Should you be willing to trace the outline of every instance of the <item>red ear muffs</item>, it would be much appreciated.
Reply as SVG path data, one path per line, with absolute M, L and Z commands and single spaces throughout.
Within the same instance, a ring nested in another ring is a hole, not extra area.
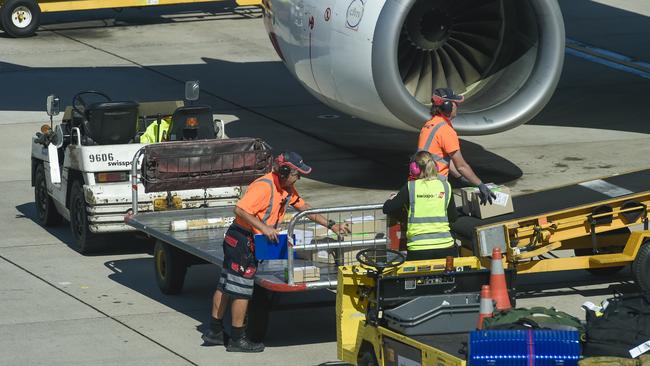
M 290 164 L 286 163 L 285 160 L 284 153 L 282 153 L 277 156 L 275 160 L 276 164 L 278 167 L 278 173 L 280 178 L 283 179 L 287 179 L 291 173 L 291 169 Z
M 445 99 L 435 94 L 432 97 L 432 103 L 436 106 L 441 106 L 445 101 Z
M 421 175 L 421 170 L 417 163 L 414 161 L 412 161 L 409 165 L 409 171 L 411 176 L 415 177 L 419 177 L 420 173 Z
M 287 165 L 281 165 L 278 170 L 279 177 L 284 180 L 288 178 L 291 172 L 291 168 Z
M 453 102 L 446 100 L 439 106 L 442 113 L 443 113 L 447 116 L 448 116 L 452 113 L 453 109 L 454 102 Z

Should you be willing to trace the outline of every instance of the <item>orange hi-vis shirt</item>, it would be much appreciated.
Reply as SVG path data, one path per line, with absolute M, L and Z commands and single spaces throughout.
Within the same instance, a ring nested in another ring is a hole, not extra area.
M 449 167 L 451 160 L 449 155 L 460 149 L 459 139 L 449 120 L 443 116 L 437 115 L 425 123 L 420 132 L 418 143 L 418 151 L 424 150 L 430 152 L 434 157 L 438 170 L 438 174 L 447 177 L 449 172 Z
M 238 202 L 236 206 L 256 217 L 261 221 L 270 226 L 275 227 L 284 219 L 287 205 L 291 205 L 298 210 L 305 206 L 305 202 L 300 196 L 293 186 L 289 192 L 280 186 L 279 177 L 273 173 L 269 173 L 252 182 L 244 195 Z M 255 234 L 260 234 L 261 232 L 247 223 L 245 220 L 237 216 L 234 222 Z

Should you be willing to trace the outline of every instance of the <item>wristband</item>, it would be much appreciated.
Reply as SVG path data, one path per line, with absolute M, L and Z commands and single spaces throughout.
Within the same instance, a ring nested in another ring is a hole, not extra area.
M 327 225 L 326 227 L 331 230 L 334 225 L 336 225 L 336 222 L 335 221 L 330 219 L 329 221 L 328 219 Z

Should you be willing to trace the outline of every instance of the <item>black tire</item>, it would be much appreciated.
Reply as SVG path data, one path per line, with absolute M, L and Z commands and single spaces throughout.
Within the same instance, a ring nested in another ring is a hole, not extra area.
M 182 290 L 187 270 L 186 254 L 174 247 L 162 241 L 157 240 L 154 249 L 154 255 L 155 273 L 156 281 L 160 289 L 164 294 L 171 295 L 179 294 Z
M 26 37 L 34 35 L 34 34 L 40 23 L 40 18 L 41 12 L 40 8 L 35 0 L 6 0 L 0 11 L 0 23 L 4 31 L 12 37 Z
M 379 365 L 372 347 L 367 343 L 366 345 L 361 347 L 357 360 L 357 366 L 377 366 Z
M 615 267 L 594 268 L 586 269 L 592 274 L 598 276 L 608 276 L 613 275 L 621 271 L 626 266 L 613 266 Z M 588 256 L 593 254 L 593 250 L 590 248 L 582 248 L 580 249 L 574 249 L 574 256 Z M 622 250 L 622 246 L 620 249 Z
M 257 285 L 255 285 L 252 299 L 249 304 L 247 313 L 246 324 L 246 333 L 249 339 L 256 342 L 263 342 L 267 332 L 271 307 L 272 305 L 272 293 L 264 288 Z
M 639 250 L 635 259 L 632 264 L 632 271 L 635 281 L 645 294 L 650 295 L 650 240 L 646 240 L 639 249 Z
M 82 183 L 78 180 L 74 180 L 71 187 L 69 204 L 70 218 L 70 226 L 74 242 L 75 249 L 82 254 L 87 254 L 91 253 L 99 248 L 98 242 L 98 236 L 90 231 L 88 219 L 87 206 L 84 195 Z
M 38 222 L 43 226 L 53 226 L 62 223 L 62 216 L 57 211 L 53 201 L 47 190 L 47 183 L 43 164 L 39 163 L 36 168 L 35 173 L 34 189 L 35 201 Z

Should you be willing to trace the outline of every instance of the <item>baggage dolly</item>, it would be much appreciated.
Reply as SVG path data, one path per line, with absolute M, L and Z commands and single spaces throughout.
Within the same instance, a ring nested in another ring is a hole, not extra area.
M 270 171 L 272 158 L 270 147 L 260 140 L 248 138 L 187 141 L 146 145 L 135 154 L 131 173 L 132 185 L 132 207 L 125 217 L 126 224 L 156 240 L 154 251 L 155 276 L 160 289 L 164 294 L 180 294 L 188 267 L 197 264 L 212 264 L 221 267 L 224 260 L 222 244 L 225 233 L 234 219 L 234 205 L 176 210 L 181 204 L 176 197 L 168 196 L 168 203 L 162 211 L 142 212 L 143 204 L 138 202 L 138 182 L 145 191 L 173 191 L 179 187 L 185 189 L 212 188 L 222 186 L 244 186 Z M 337 266 L 351 261 L 360 248 L 387 247 L 386 221 L 381 212 L 381 205 L 369 205 L 318 209 L 312 209 L 288 216 L 292 221 L 282 224 L 288 228 L 287 259 L 261 260 L 255 279 L 255 288 L 249 309 L 247 333 L 252 339 L 261 340 L 266 331 L 273 294 L 337 288 Z M 330 231 L 307 220 L 306 216 L 316 213 L 338 220 L 350 222 L 353 231 L 348 237 L 337 237 Z M 294 274 L 305 268 L 317 269 L 318 278 L 295 278 Z M 174 230 L 173 225 L 179 221 L 188 225 L 203 223 L 191 230 Z M 138 171 L 138 160 L 143 161 Z M 300 242 L 293 240 L 297 236 Z M 317 257 L 324 253 L 324 258 Z

